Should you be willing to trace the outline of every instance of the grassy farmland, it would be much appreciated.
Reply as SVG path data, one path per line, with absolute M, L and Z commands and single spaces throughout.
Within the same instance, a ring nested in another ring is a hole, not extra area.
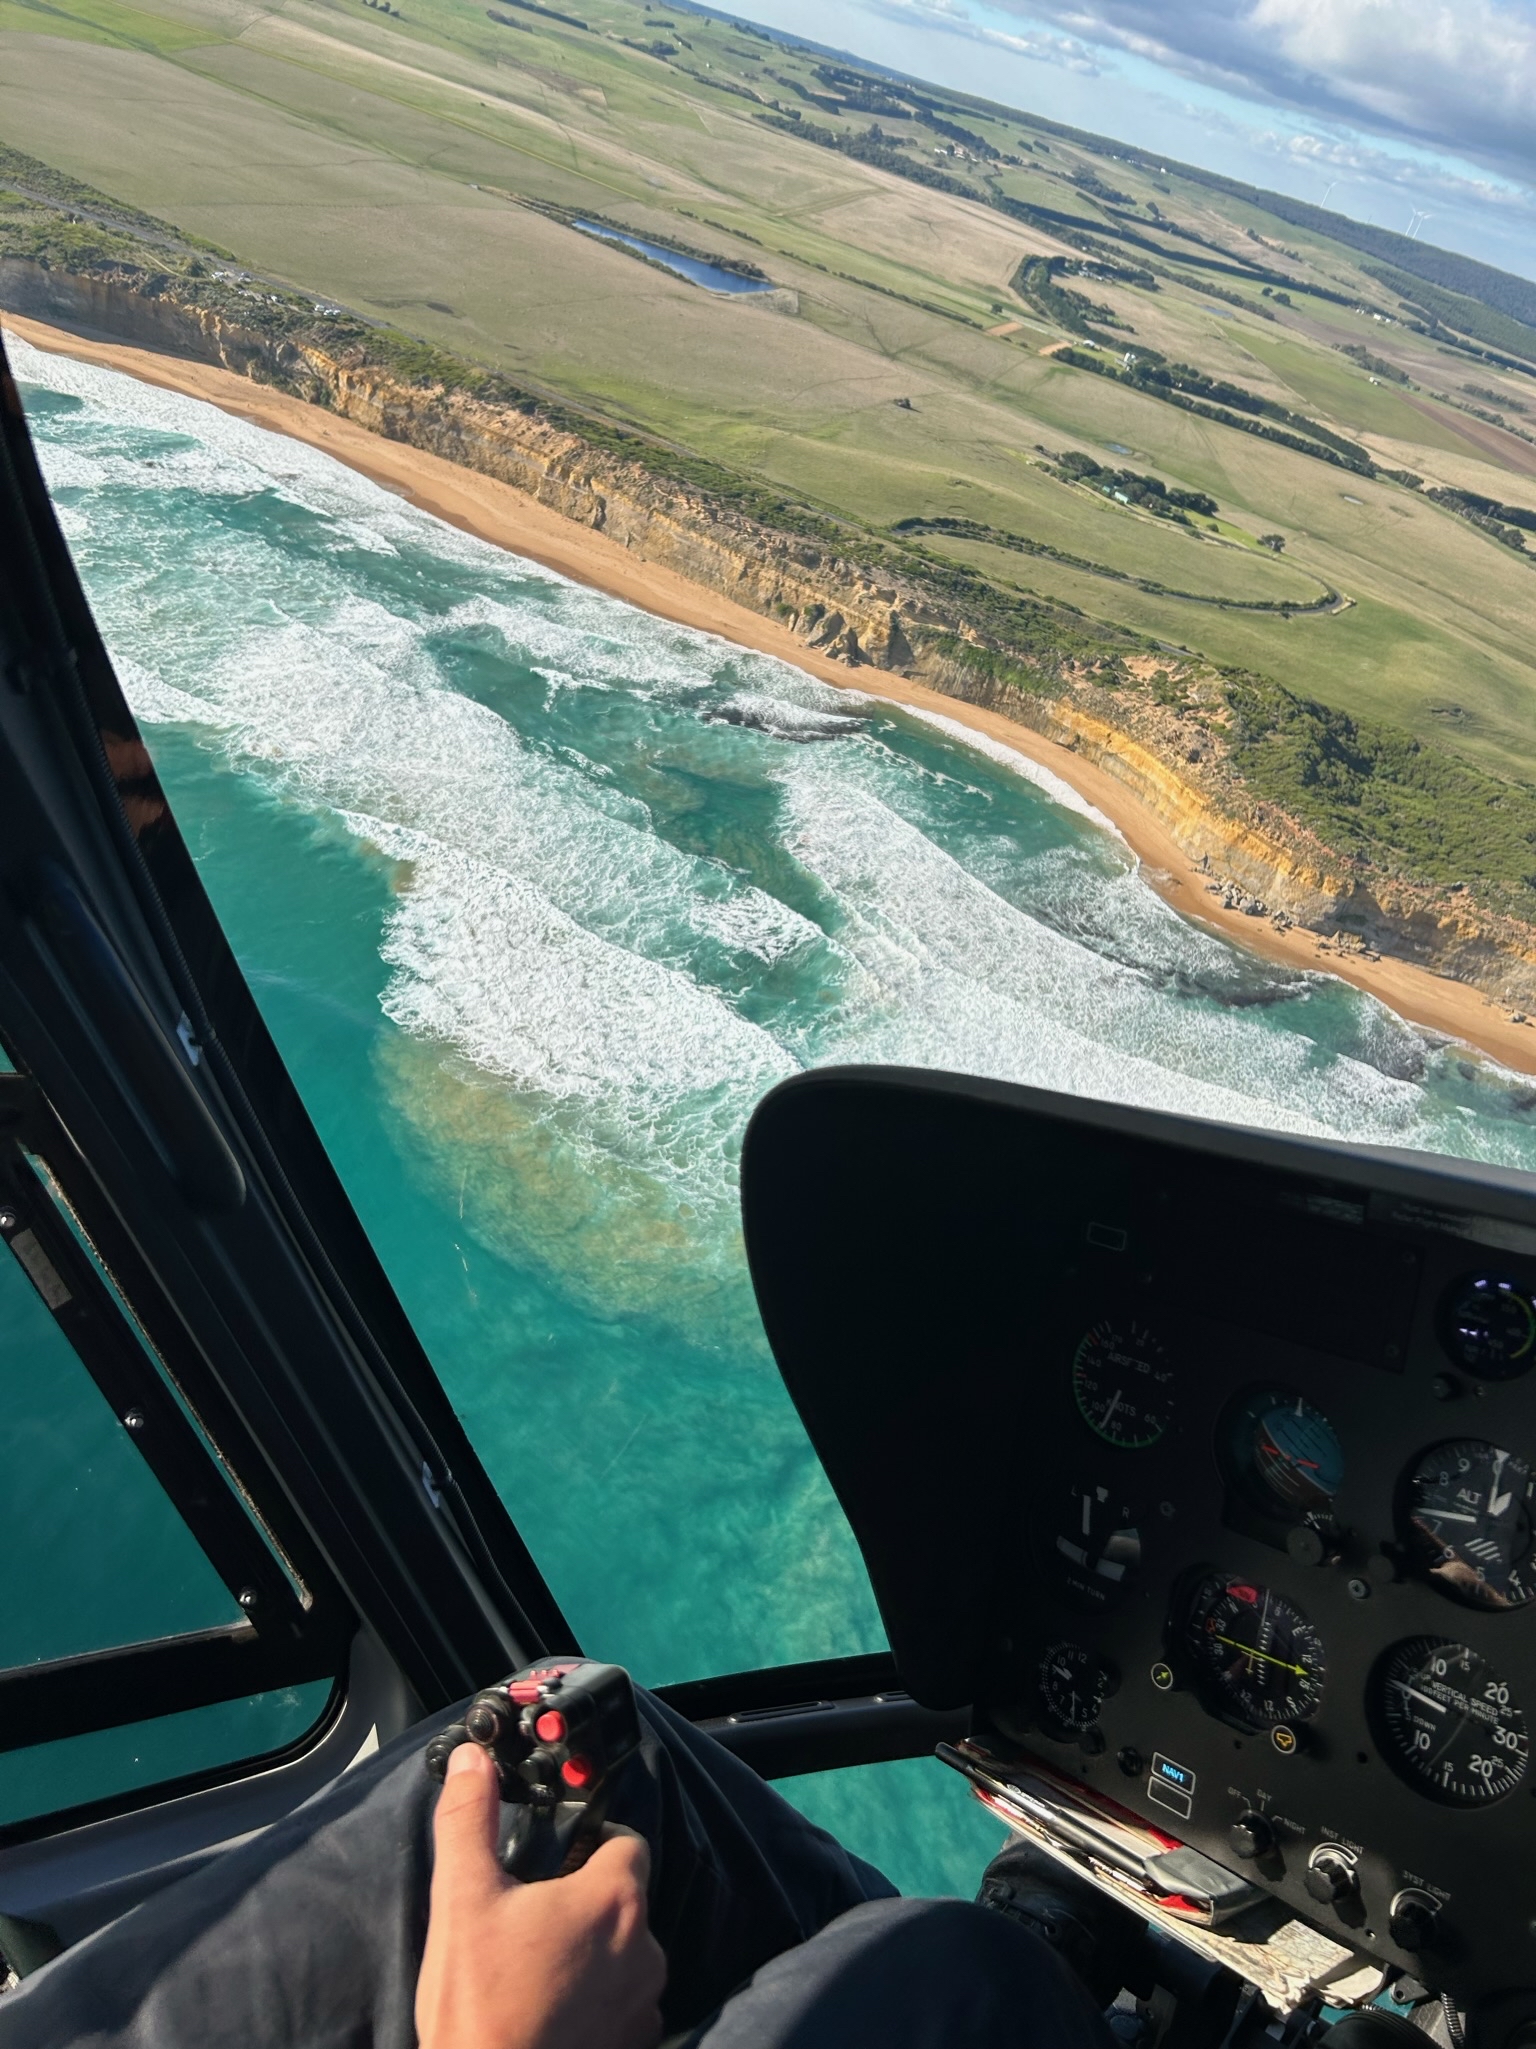
M 1499 338 L 1529 336 L 1527 361 L 1488 347 L 1444 290 L 1429 310 L 1380 281 L 1350 245 L 1127 150 L 947 92 L 926 92 L 699 12 L 627 0 L 482 6 L 470 0 L 291 0 L 261 9 L 242 0 L 0 0 L 0 142 L 225 251 L 244 272 L 297 288 L 778 488 L 788 498 L 875 534 L 912 521 L 964 521 L 1002 539 L 927 536 L 930 553 L 973 566 L 1001 590 L 1038 594 L 1406 733 L 1495 777 L 1536 783 L 1536 531 L 1517 547 L 1422 488 L 1451 488 L 1519 509 L 1536 505 L 1536 330 L 1499 313 Z M 570 227 L 564 209 L 760 267 L 783 292 L 764 305 L 707 292 Z M 1073 450 L 1215 500 L 1218 513 L 1168 521 L 1059 473 Z M 1204 382 L 1181 392 L 1071 367 L 1050 353 L 1064 343 L 1103 362 L 1189 365 Z M 1337 592 L 1338 608 L 1294 617 L 1256 607 L 1310 604 Z M 0 238 L 36 198 L 17 177 Z M 1057 258 L 1042 290 L 1021 267 Z

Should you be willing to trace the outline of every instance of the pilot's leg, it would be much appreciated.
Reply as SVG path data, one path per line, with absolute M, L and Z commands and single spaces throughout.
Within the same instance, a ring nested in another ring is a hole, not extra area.
M 848 2049 L 848 2045 L 879 2043 L 881 2049 L 1113 2049 L 1109 2030 L 1082 1983 L 1043 1939 L 1002 1915 L 961 1901 L 889 1899 L 867 1903 L 845 1912 L 808 1941 L 771 1959 L 710 2021 L 687 2038 L 686 2049 Z
M 413 1996 L 425 1936 L 435 1788 L 422 1766 L 424 1743 L 451 1715 L 419 1726 L 266 1832 L 160 1892 L 0 1997 L 0 2049 L 56 2049 L 60 2043 L 131 2049 L 271 2049 L 336 2042 L 352 2049 L 414 2049 Z M 651 1923 L 670 1963 L 664 2015 L 669 2033 L 696 2025 L 767 1960 L 862 1901 L 891 1895 L 889 1883 L 796 1813 L 748 1768 L 652 1698 L 641 1694 L 646 1740 L 616 1786 L 611 1815 L 644 1833 L 652 1850 Z

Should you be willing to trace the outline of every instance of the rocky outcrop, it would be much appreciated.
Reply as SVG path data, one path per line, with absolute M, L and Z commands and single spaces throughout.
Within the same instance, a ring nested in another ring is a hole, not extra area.
M 472 393 L 413 382 L 354 351 L 328 349 L 314 333 L 275 333 L 179 295 L 168 279 L 82 275 L 0 257 L 0 307 L 119 340 L 207 362 L 295 393 L 374 432 L 503 481 L 563 516 L 598 530 L 641 557 L 792 627 L 808 645 L 847 664 L 903 673 L 964 701 L 981 704 L 1082 754 L 1115 777 L 1159 818 L 1218 895 L 1257 917 L 1308 927 L 1341 949 L 1389 953 L 1471 984 L 1511 1006 L 1536 1011 L 1536 928 L 1475 903 L 1467 891 L 1422 889 L 1338 856 L 1293 817 L 1256 801 L 1230 766 L 1220 719 L 1162 707 L 1074 660 L 988 648 L 965 607 L 884 569 L 877 576 L 830 544 L 754 520 L 706 492 L 679 485 L 550 416 L 538 403 L 495 405 Z M 1198 663 L 1182 677 L 1199 696 Z M 1123 682 L 1135 662 L 1110 666 Z

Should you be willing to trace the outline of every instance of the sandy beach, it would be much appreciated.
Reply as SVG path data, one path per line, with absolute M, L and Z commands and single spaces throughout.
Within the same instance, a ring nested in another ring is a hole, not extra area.
M 1005 718 L 879 670 L 850 668 L 808 648 L 785 627 L 660 567 L 637 559 L 614 540 L 561 517 L 505 484 L 379 436 L 330 413 L 226 370 L 0 313 L 0 324 L 39 348 L 118 370 L 144 381 L 213 403 L 236 417 L 310 443 L 424 509 L 471 533 L 644 610 L 779 658 L 828 682 L 964 725 L 1054 773 L 1115 825 L 1141 862 L 1147 879 L 1177 910 L 1270 959 L 1340 977 L 1373 995 L 1406 1019 L 1455 1039 L 1522 1073 L 1536 1074 L 1536 1026 L 1514 1024 L 1500 1007 L 1465 985 L 1391 958 L 1355 961 L 1322 951 L 1315 934 L 1276 931 L 1264 921 L 1222 909 L 1160 821 L 1110 773 Z

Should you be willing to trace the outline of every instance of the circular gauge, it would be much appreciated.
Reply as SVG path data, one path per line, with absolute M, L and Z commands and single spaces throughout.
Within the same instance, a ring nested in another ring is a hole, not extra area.
M 1074 1587 L 1100 1604 L 1133 1580 L 1141 1566 L 1142 1542 L 1135 1508 L 1107 1486 L 1084 1481 L 1070 1487 L 1049 1538 L 1056 1560 Z
M 1184 1628 L 1184 1642 L 1201 1678 L 1210 1705 L 1256 1728 L 1307 1721 L 1321 1705 L 1326 1659 L 1320 1637 L 1303 1613 L 1283 1597 L 1239 1577 L 1216 1574 L 1205 1577 L 1194 1590 Z
M 1327 1515 L 1342 1481 L 1344 1462 L 1340 1443 L 1326 1416 L 1297 1393 L 1282 1387 L 1266 1387 L 1244 1398 L 1225 1432 L 1227 1458 L 1234 1478 L 1257 1507 L 1270 1515 L 1296 1520 Z
M 1525 1720 L 1508 1687 L 1477 1653 L 1463 1644 L 1422 1636 L 1393 1647 L 1377 1669 L 1374 1702 L 1379 1737 L 1387 1759 L 1406 1781 L 1442 1804 L 1470 1808 L 1484 1805 L 1510 1794 L 1525 1775 L 1529 1753 Z
M 1059 1726 L 1078 1733 L 1095 1723 L 1112 1685 L 1112 1675 L 1098 1655 L 1069 1640 L 1051 1644 L 1041 1659 L 1038 1675 L 1041 1699 L 1049 1719 Z
M 1536 1598 L 1536 1572 L 1531 1563 L 1533 1475 L 1526 1461 L 1483 1440 L 1466 1439 L 1442 1443 L 1424 1452 L 1406 1484 L 1404 1541 L 1413 1560 L 1439 1590 L 1469 1606 L 1502 1610 L 1522 1607 Z
M 1102 1318 L 1085 1333 L 1074 1352 L 1071 1383 L 1079 1412 L 1092 1431 L 1109 1443 L 1129 1449 L 1149 1448 L 1163 1437 L 1171 1417 L 1173 1371 L 1163 1346 L 1146 1325 L 1133 1318 Z
M 1508 1279 L 1493 1275 L 1471 1275 L 1453 1285 L 1444 1302 L 1441 1318 L 1441 1339 L 1448 1354 L 1458 1365 L 1484 1379 L 1501 1380 L 1517 1377 L 1536 1362 L 1536 1311 L 1527 1292 Z

